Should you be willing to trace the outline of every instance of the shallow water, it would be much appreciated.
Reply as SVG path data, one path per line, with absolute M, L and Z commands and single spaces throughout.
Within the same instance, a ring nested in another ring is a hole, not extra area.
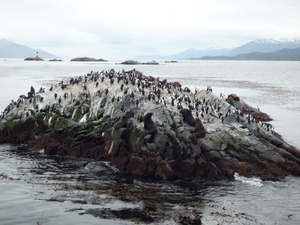
M 132 224 L 139 223 L 176 224 L 201 215 L 203 224 L 300 224 L 300 218 L 298 214 L 300 203 L 300 178 L 288 177 L 283 182 L 266 182 L 255 178 L 247 179 L 236 175 L 236 180 L 232 182 L 209 183 L 197 182 L 164 182 L 129 176 L 116 172 L 106 164 L 101 165 L 106 169 L 101 173 L 94 174 L 85 168 L 86 160 L 75 160 L 46 156 L 41 152 L 29 152 L 20 146 L 0 145 L 0 198 L 1 224 Z M 179 81 L 193 90 L 195 87 L 203 89 L 210 85 L 216 95 L 236 93 L 243 100 L 267 113 L 274 119 L 272 123 L 276 132 L 280 133 L 287 142 L 299 148 L 300 104 L 300 75 L 300 62 L 210 61 L 181 61 L 177 63 L 162 63 L 158 66 L 147 65 L 126 66 L 110 62 L 106 63 L 48 62 L 25 62 L 20 59 L 0 60 L 0 76 L 1 86 L 0 111 L 4 109 L 12 99 L 16 100 L 20 94 L 27 94 L 32 84 L 37 91 L 41 87 L 47 87 L 66 78 L 85 74 L 91 70 L 100 71 L 113 68 L 117 71 L 136 69 L 154 77 L 166 78 L 171 81 Z

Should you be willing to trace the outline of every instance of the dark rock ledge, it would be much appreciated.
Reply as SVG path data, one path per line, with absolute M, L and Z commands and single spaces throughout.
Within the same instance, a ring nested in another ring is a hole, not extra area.
M 279 180 L 288 175 L 300 176 L 300 152 L 292 146 L 283 141 L 267 122 L 270 120 L 269 116 L 249 106 L 235 95 L 230 95 L 227 99 L 216 96 L 210 89 L 193 92 L 179 83 L 146 76 L 136 70 L 117 72 L 112 69 L 111 71 L 93 72 L 53 85 L 49 90 L 45 91 L 41 88 L 39 92 L 35 92 L 33 86 L 27 95 L 21 95 L 16 102 L 12 101 L 3 112 L 0 119 L 0 143 L 26 144 L 29 149 L 36 150 L 44 149 L 45 154 L 65 156 L 74 158 L 83 157 L 93 160 L 103 160 L 108 161 L 122 171 L 141 176 L 156 177 L 163 180 L 186 179 L 208 179 L 215 180 L 227 178 L 232 179 L 235 173 L 248 177 L 257 176 L 265 180 Z

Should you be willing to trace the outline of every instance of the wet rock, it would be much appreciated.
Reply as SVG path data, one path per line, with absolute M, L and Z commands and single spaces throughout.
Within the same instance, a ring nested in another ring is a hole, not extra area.
M 180 82 L 161 81 L 153 77 L 144 75 L 140 72 L 135 70 L 119 72 L 110 71 L 92 72 L 87 75 L 73 78 L 68 82 L 54 86 L 52 91 L 38 93 L 9 104 L 4 111 L 0 119 L 0 143 L 26 143 L 31 150 L 44 149 L 45 154 L 53 155 L 66 156 L 74 158 L 83 157 L 92 159 L 96 161 L 103 160 L 108 161 L 120 170 L 134 175 L 155 177 L 165 180 L 174 180 L 180 178 L 189 178 L 211 179 L 232 178 L 236 172 L 244 176 L 259 176 L 263 179 L 280 179 L 289 174 L 300 176 L 300 154 L 298 150 L 281 139 L 279 135 L 263 123 L 271 119 L 268 115 L 248 105 L 240 98 L 234 94 L 230 95 L 226 101 L 209 91 L 203 90 L 194 93 L 187 88 L 182 89 Z
M 177 169 L 176 171 L 177 163 L 177 162 L 173 160 L 169 161 L 162 160 L 157 163 L 156 177 L 161 178 L 159 179 L 167 180 L 169 181 L 174 180 L 178 178 Z
M 85 169 L 91 171 L 95 173 L 100 173 L 108 170 L 103 164 L 102 162 L 89 162 L 85 167 Z
M 141 176 L 143 176 L 147 175 L 147 165 L 145 161 L 141 158 L 136 156 L 131 156 L 133 157 L 130 157 L 127 168 L 127 170 L 129 173 Z

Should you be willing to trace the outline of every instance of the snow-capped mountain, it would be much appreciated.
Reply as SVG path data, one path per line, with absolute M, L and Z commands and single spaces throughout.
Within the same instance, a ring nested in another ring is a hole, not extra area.
M 173 55 L 139 56 L 135 59 L 153 59 L 157 60 L 168 59 L 174 60 L 183 59 L 199 59 L 205 56 L 234 56 L 256 52 L 263 53 L 268 53 L 277 51 L 285 48 L 290 49 L 300 48 L 300 38 L 294 38 L 292 39 L 277 39 L 279 40 L 271 39 L 257 39 L 235 48 L 227 49 L 229 48 L 214 47 L 206 49 L 199 49 L 191 48 L 179 53 Z
M 291 49 L 300 47 L 300 39 L 299 39 L 293 38 L 295 39 L 281 39 L 277 40 L 273 39 L 259 39 L 246 43 L 246 44 L 239 47 L 235 48 L 224 55 L 229 56 L 235 56 L 240 54 L 244 54 L 254 52 L 262 52 L 266 53 L 270 52 L 274 52 L 278 50 L 286 48 L 290 48 Z

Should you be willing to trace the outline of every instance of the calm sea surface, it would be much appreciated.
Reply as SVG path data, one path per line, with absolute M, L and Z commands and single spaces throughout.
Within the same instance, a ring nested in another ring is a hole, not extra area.
M 53 84 L 70 77 L 86 74 L 92 70 L 99 71 L 113 69 L 117 71 L 135 69 L 152 76 L 179 82 L 185 86 L 203 89 L 210 85 L 217 96 L 221 93 L 227 95 L 235 93 L 244 101 L 270 115 L 273 119 L 272 123 L 276 130 L 289 143 L 300 149 L 300 62 L 248 61 L 180 61 L 176 63 L 170 63 L 160 62 L 159 66 L 149 65 L 137 65 L 133 66 L 117 64 L 113 62 L 90 63 L 84 62 L 71 62 L 67 60 L 62 62 L 26 62 L 21 59 L 0 59 L 0 112 L 13 100 L 17 100 L 20 94 L 27 94 L 31 85 L 37 90 L 41 87 L 49 88 Z M 138 217 L 138 209 L 144 207 L 145 201 L 128 202 L 109 195 L 104 186 L 102 193 L 98 190 L 87 190 L 66 187 L 77 187 L 86 183 L 87 181 L 115 187 L 125 177 L 110 170 L 100 175 L 91 174 L 88 170 L 83 167 L 84 160 L 75 161 L 68 159 L 51 158 L 46 156 L 41 152 L 27 152 L 21 146 L 0 145 L 0 224 L 50 224 L 133 224 L 137 222 L 131 218 Z M 135 178 L 130 178 L 130 187 L 145 187 L 154 189 L 159 193 L 167 195 L 175 192 L 182 196 L 194 196 L 202 199 L 201 204 L 197 204 L 193 209 L 186 208 L 180 203 L 161 202 L 162 210 L 189 215 L 190 210 L 196 210 L 202 217 L 203 224 L 300 224 L 300 178 L 287 177 L 285 181 L 279 182 L 265 182 L 258 179 L 247 179 L 237 175 L 235 181 L 229 183 L 205 184 L 192 183 L 183 185 L 175 182 L 157 182 Z M 163 224 L 178 224 L 171 218 L 166 218 Z M 125 215 L 116 214 L 120 209 Z M 103 212 L 108 212 L 115 216 L 108 216 Z

